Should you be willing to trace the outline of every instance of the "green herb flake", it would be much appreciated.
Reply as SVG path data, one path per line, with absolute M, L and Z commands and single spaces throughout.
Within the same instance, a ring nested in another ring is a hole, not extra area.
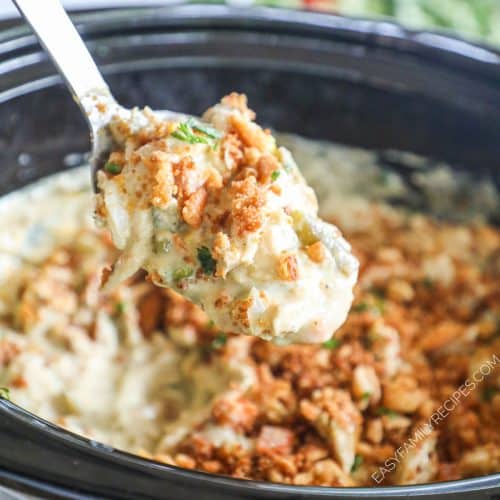
M 370 393 L 372 392 L 364 392 L 362 395 L 361 399 L 364 401 L 366 401 L 370 399 L 372 394 Z
M 379 311 L 379 313 L 383 315 L 384 314 L 386 309 L 385 292 L 383 289 L 378 288 L 374 288 L 372 291 L 373 296 L 374 300 L 374 304 L 375 308 Z
M 335 349 L 340 345 L 340 341 L 339 340 L 335 338 L 332 338 L 326 341 L 322 344 L 323 348 L 329 349 L 331 350 Z
M 377 299 L 376 302 L 376 307 L 380 313 L 380 314 L 384 314 L 386 309 L 386 303 L 384 299 Z
M 427 289 L 431 289 L 434 287 L 434 283 L 432 279 L 428 277 L 425 277 L 422 281 L 423 286 Z
M 113 162 L 107 162 L 104 166 L 104 170 L 109 173 L 114 175 L 119 174 L 121 173 L 122 169 L 123 168 L 119 165 Z
M 277 180 L 280 176 L 281 172 L 280 170 L 276 170 L 271 173 L 271 179 L 273 182 Z
M 122 302 L 118 302 L 115 307 L 116 314 L 119 315 L 123 314 L 125 310 L 125 304 Z
M 176 283 L 177 282 L 190 277 L 193 275 L 193 270 L 190 266 L 186 266 L 184 267 L 180 267 L 173 271 L 173 279 Z
M 484 388 L 481 394 L 481 399 L 486 402 L 491 402 L 495 395 L 500 392 L 500 390 L 494 387 L 488 387 Z
M 216 260 L 212 256 L 210 251 L 206 245 L 197 249 L 197 256 L 203 271 L 206 275 L 213 275 L 216 269 Z
M 207 324 L 206 328 L 209 329 L 213 329 L 215 325 L 214 321 L 212 320 L 210 320 Z
M 194 133 L 193 129 L 189 126 L 187 122 L 179 124 L 176 130 L 171 133 L 172 137 L 187 143 L 193 144 L 200 143 L 204 144 L 208 144 L 208 139 L 204 137 L 198 135 Z
M 176 130 L 171 133 L 172 137 L 190 144 L 205 144 L 214 147 L 216 146 L 216 142 L 222 135 L 215 129 L 207 125 L 197 122 L 192 119 L 190 119 L 185 122 L 179 124 Z
M 221 332 L 213 339 L 210 345 L 212 349 L 217 350 L 222 348 L 227 342 L 227 336 L 223 333 Z
M 357 454 L 355 456 L 354 462 L 351 468 L 351 473 L 355 472 L 362 464 L 363 462 L 363 458 L 361 455 Z
M 366 311 L 371 307 L 365 302 L 361 302 L 357 304 L 355 304 L 352 308 L 353 312 L 362 312 Z
M 377 408 L 376 413 L 381 416 L 387 416 L 391 418 L 394 418 L 400 416 L 399 413 L 396 412 L 386 407 L 380 406 L 382 407 Z
M 5 399 L 10 401 L 11 397 L 10 396 L 10 389 L 6 387 L 0 387 L 0 399 Z
M 205 135 L 210 138 L 215 139 L 220 139 L 223 134 L 216 129 L 206 124 L 190 119 L 188 122 L 192 129 Z

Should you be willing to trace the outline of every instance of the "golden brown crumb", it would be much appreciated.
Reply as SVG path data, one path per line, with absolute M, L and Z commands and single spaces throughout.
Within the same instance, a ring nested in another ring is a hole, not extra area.
M 221 141 L 220 150 L 220 154 L 229 170 L 227 176 L 229 177 L 230 173 L 236 171 L 241 166 L 244 159 L 243 144 L 237 134 L 233 133 L 227 133 Z
M 101 287 L 103 287 L 107 282 L 112 272 L 112 267 L 110 266 L 106 266 L 102 268 L 101 275 Z
M 240 324 L 246 327 L 250 327 L 250 323 L 248 315 L 248 311 L 253 304 L 253 300 L 250 296 L 249 298 L 234 301 L 232 306 L 231 315 L 232 319 L 235 324 Z
M 425 351 L 432 351 L 440 348 L 459 336 L 463 331 L 463 326 L 455 321 L 447 320 L 439 323 L 434 327 L 431 327 L 430 330 L 423 335 L 420 340 L 420 348 Z
M 165 306 L 165 301 L 160 290 L 154 289 L 142 297 L 139 301 L 137 306 L 139 315 L 139 324 L 142 334 L 148 337 L 157 329 L 161 326 L 162 312 Z
M 236 400 L 230 396 L 217 400 L 212 409 L 212 415 L 215 421 L 223 425 L 227 425 L 237 430 L 249 431 L 253 426 L 258 414 L 258 410 L 255 404 L 245 399 L 241 398 Z
M 175 463 L 177 466 L 189 469 L 194 469 L 196 466 L 196 461 L 191 457 L 187 455 L 180 453 L 179 453 L 175 455 L 174 459 Z
M 182 216 L 185 222 L 189 225 L 193 227 L 199 227 L 202 221 L 205 207 L 207 200 L 207 192 L 204 187 L 200 187 L 191 195 L 186 200 L 182 209 Z
M 258 172 L 257 179 L 260 183 L 265 184 L 271 181 L 271 174 L 279 169 L 280 165 L 277 159 L 273 155 L 269 154 L 263 154 L 259 159 L 256 165 L 257 171 Z
M 222 98 L 221 103 L 227 106 L 234 108 L 238 110 L 249 119 L 251 120 L 255 119 L 255 113 L 247 107 L 247 98 L 245 94 L 241 94 L 233 92 L 228 95 Z
M 262 152 L 266 152 L 269 142 L 269 136 L 255 124 L 238 115 L 232 115 L 230 119 L 230 123 L 245 146 L 255 148 Z
M 280 256 L 277 267 L 277 272 L 279 279 L 287 281 L 294 281 L 298 279 L 298 266 L 296 256 L 287 254 L 284 254 Z
M 207 173 L 207 177 L 205 183 L 206 186 L 208 190 L 215 190 L 219 189 L 223 187 L 223 180 L 221 175 L 216 169 L 212 168 L 210 168 Z
M 308 245 L 306 248 L 306 252 L 310 259 L 315 262 L 320 263 L 323 261 L 326 255 L 324 246 L 322 242 L 318 241 L 318 242 L 311 244 L 313 245 Z
M 261 208 L 264 202 L 262 192 L 257 186 L 257 182 L 255 176 L 250 176 L 241 181 L 233 181 L 231 186 L 232 204 L 231 212 L 238 236 L 242 236 L 246 233 L 254 232 L 262 226 L 262 217 Z
M 223 307 L 229 303 L 230 303 L 232 299 L 231 298 L 229 295 L 223 292 L 219 296 L 215 301 L 215 303 L 214 301 L 215 307 L 219 308 Z
M 20 353 L 20 349 L 15 343 L 11 342 L 6 339 L 0 339 L 0 365 L 6 365 L 12 361 L 16 355 Z
M 284 427 L 272 426 L 266 425 L 261 428 L 256 445 L 257 452 L 264 455 L 277 453 L 278 454 L 287 455 L 291 453 L 295 439 L 294 433 L 290 430 Z
M 150 169 L 152 179 L 151 194 L 151 202 L 153 206 L 162 208 L 167 206 L 171 199 L 174 189 L 174 178 L 171 166 L 168 161 L 166 153 L 159 151 L 155 151 L 148 157 L 143 159 L 144 164 Z
M 432 248 L 420 250 L 407 260 L 403 255 L 414 250 L 413 229 L 387 223 L 380 212 L 374 226 L 356 234 L 346 232 L 362 262 L 361 283 L 357 290 L 356 304 L 346 323 L 336 335 L 340 345 L 334 349 L 311 346 L 294 346 L 280 347 L 258 340 L 252 340 L 249 363 L 257 363 L 258 380 L 248 397 L 260 411 L 251 431 L 245 431 L 256 438 L 261 453 L 240 450 L 229 454 L 213 449 L 204 460 L 215 460 L 218 473 L 296 484 L 334 485 L 373 484 L 367 471 L 374 472 L 402 446 L 415 425 L 430 417 L 440 405 L 467 377 L 470 354 L 459 355 L 446 351 L 446 346 L 459 346 L 464 340 L 465 324 L 472 325 L 488 339 L 492 339 L 491 309 L 499 310 L 497 296 L 492 278 L 457 269 L 460 285 L 450 290 L 424 279 L 417 270 Z M 467 402 L 456 408 L 445 425 L 439 428 L 437 449 L 443 456 L 433 480 L 463 477 L 476 467 L 488 469 L 480 459 L 480 452 L 459 462 L 466 451 L 490 442 L 500 446 L 500 436 L 494 422 L 500 412 L 500 397 L 493 393 L 489 403 L 477 392 L 469 404 L 481 405 L 481 412 L 466 410 Z M 476 292 L 479 281 L 489 290 L 484 299 L 491 311 L 480 322 L 481 309 L 459 310 L 456 298 L 466 294 L 470 299 Z M 342 429 L 346 431 L 355 452 L 363 458 L 360 475 L 348 474 L 349 456 L 344 453 L 347 447 L 332 437 Z M 282 434 L 283 451 L 269 449 L 264 438 L 269 428 L 290 431 Z M 377 270 L 376 280 L 369 285 L 363 285 L 363 277 Z M 457 310 L 463 319 L 450 321 L 449 310 Z M 432 238 L 438 238 L 438 228 L 432 228 Z M 469 342 L 466 353 L 478 348 Z M 387 246 L 379 250 L 381 237 Z M 195 446 L 190 452 L 196 457 L 198 452 Z

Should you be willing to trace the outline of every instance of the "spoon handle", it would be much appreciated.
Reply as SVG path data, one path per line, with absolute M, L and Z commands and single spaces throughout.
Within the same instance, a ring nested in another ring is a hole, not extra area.
M 111 97 L 109 89 L 91 56 L 77 31 L 64 9 L 59 0 L 13 0 L 18 9 L 32 28 L 42 45 L 49 54 L 76 100 L 84 112 L 89 112 L 82 100 L 90 93 L 103 95 Z

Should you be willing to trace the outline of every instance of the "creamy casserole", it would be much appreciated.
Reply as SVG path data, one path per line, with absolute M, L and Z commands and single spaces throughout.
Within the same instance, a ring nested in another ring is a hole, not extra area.
M 0 379 L 1 393 L 31 412 L 88 438 L 162 462 L 213 473 L 301 485 L 377 485 L 373 477 L 382 477 L 384 484 L 405 484 L 454 479 L 500 471 L 500 376 L 496 359 L 500 358 L 500 230 L 484 221 L 487 215 L 498 212 L 498 194 L 490 183 L 476 184 L 464 203 L 464 188 L 469 181 L 443 166 L 429 173 L 417 167 L 412 183 L 423 185 L 426 204 L 439 214 L 452 213 L 456 222 L 440 222 L 429 214 L 391 207 L 384 199 L 413 199 L 399 175 L 382 170 L 369 152 L 288 136 L 278 136 L 278 141 L 291 151 L 319 197 L 320 214 L 343 231 L 360 263 L 359 279 L 354 291 L 354 304 L 347 320 L 333 338 L 319 345 L 276 345 L 251 336 L 231 335 L 216 327 L 202 310 L 176 293 L 146 281 L 141 271 L 104 293 L 100 289 L 102 270 L 116 261 L 118 254 L 106 230 L 96 230 L 91 215 L 92 197 L 87 166 L 59 174 L 3 198 L 0 202 Z M 467 397 L 458 398 L 451 411 L 412 447 L 404 448 L 411 438 L 482 367 L 486 375 L 476 380 Z
M 158 118 L 148 110 L 136 110 L 116 116 L 111 123 L 115 146 L 108 162 L 98 176 L 97 217 L 110 231 L 114 243 L 122 252 L 107 280 L 108 289 L 132 275 L 140 268 L 146 269 L 150 278 L 156 285 L 173 289 L 201 306 L 218 328 L 228 332 L 251 334 L 282 345 L 294 342 L 319 343 L 326 341 L 345 320 L 352 301 L 352 289 L 357 277 L 358 264 L 347 242 L 336 227 L 319 219 L 317 201 L 313 191 L 306 183 L 288 150 L 277 145 L 274 136 L 253 122 L 255 115 L 247 106 L 245 96 L 233 93 L 203 114 L 203 120 L 170 121 Z

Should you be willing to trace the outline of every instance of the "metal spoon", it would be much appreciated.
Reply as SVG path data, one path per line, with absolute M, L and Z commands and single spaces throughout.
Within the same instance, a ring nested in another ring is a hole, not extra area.
M 108 125 L 112 117 L 129 111 L 117 103 L 75 27 L 69 18 L 59 0 L 13 0 L 21 14 L 30 25 L 44 48 L 52 59 L 87 121 L 90 130 L 91 150 L 89 161 L 92 172 L 93 188 L 97 190 L 96 174 L 104 165 L 108 157 L 113 144 Z M 186 116 L 178 113 L 163 110 L 154 112 L 164 118 L 180 119 Z

